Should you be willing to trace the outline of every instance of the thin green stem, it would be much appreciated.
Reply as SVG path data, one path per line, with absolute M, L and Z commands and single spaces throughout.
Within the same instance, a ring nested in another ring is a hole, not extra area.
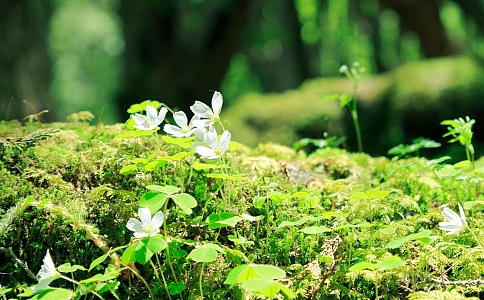
M 166 223 L 166 219 L 164 223 L 163 221 L 163 228 L 165 240 L 167 244 L 166 251 L 167 261 L 173 277 L 175 281 L 176 284 L 178 284 L 178 280 L 176 274 L 172 265 L 171 257 L 169 247 L 170 249 L 168 236 L 167 231 Z M 169 199 L 166 199 L 164 206 L 163 212 L 166 217 L 166 214 L 168 202 Z
M 155 256 L 157 261 L 159 273 L 161 274 L 162 280 L 163 281 L 161 281 L 155 266 L 151 260 L 150 261 L 151 264 L 155 272 L 155 275 L 160 283 L 162 283 L 167 293 L 169 300 L 171 300 L 171 298 L 167 284 L 163 274 L 163 271 L 161 270 L 161 266 L 158 255 L 156 254 Z
M 474 238 L 481 248 L 484 248 L 482 243 L 478 237 L 476 235 L 472 229 L 468 226 L 467 227 L 468 229 L 471 233 Z
M 203 277 L 203 271 L 205 264 L 206 263 L 202 263 L 202 264 L 200 272 L 199 281 L 200 295 L 202 300 L 204 298 L 203 293 L 202 279 Z
M 135 270 L 127 265 L 127 266 L 139 280 L 141 280 L 146 287 L 149 293 L 151 298 L 154 299 L 155 299 L 148 284 L 144 278 Z
M 60 278 L 64 279 L 65 280 L 73 283 L 77 285 L 78 286 L 83 286 L 82 284 L 75 280 L 61 274 L 60 273 Z M 91 293 L 95 295 L 99 298 L 103 300 L 105 299 L 99 294 L 95 291 L 91 291 Z

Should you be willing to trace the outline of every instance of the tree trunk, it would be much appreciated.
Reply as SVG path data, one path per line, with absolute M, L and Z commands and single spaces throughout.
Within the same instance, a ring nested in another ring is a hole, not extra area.
M 124 58 L 124 79 L 119 97 L 121 113 L 125 114 L 127 108 L 132 104 L 148 99 L 158 100 L 172 107 L 186 111 L 195 100 L 210 102 L 213 90 L 218 90 L 227 70 L 232 56 L 237 49 L 239 38 L 249 11 L 251 1 L 205 1 L 201 3 L 182 1 L 140 1 L 121 0 L 120 15 L 123 21 L 126 43 Z
M 423 54 L 427 57 L 439 57 L 448 55 L 454 52 L 453 48 L 442 24 L 440 20 L 440 0 L 379 0 L 382 7 L 387 7 L 395 11 L 398 15 L 400 19 L 400 25 L 403 30 L 414 32 L 419 37 Z
M 49 23 L 53 8 L 52 2 L 48 0 L 20 0 L 18 1 L 0 1 L 0 8 L 0 119 L 20 119 L 47 109 L 49 113 L 41 116 L 43 120 L 55 120 L 55 115 L 53 99 L 49 92 L 51 80 L 51 64 L 48 53 L 48 44 L 47 39 L 49 28 Z

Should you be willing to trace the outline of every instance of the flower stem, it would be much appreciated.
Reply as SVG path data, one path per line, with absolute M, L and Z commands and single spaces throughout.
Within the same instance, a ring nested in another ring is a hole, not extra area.
M 61 274 L 60 273 L 60 278 L 64 279 L 65 280 L 73 283 L 79 286 L 83 286 L 82 284 L 75 280 Z M 92 293 L 98 297 L 99 298 L 103 300 L 105 299 L 99 294 L 95 291 L 91 291 L 91 293 Z
M 202 300 L 204 298 L 203 293 L 202 279 L 203 277 L 203 271 L 205 264 L 206 263 L 202 263 L 202 264 L 200 272 L 199 281 L 200 295 Z
M 472 229 L 468 226 L 468 228 L 474 238 L 478 244 L 481 248 L 484 248 L 482 243 L 478 237 L 476 235 Z

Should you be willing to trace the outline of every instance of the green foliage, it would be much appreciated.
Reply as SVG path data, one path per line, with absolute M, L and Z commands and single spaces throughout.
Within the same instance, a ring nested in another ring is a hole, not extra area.
M 2 205 L 0 252 L 11 280 L 2 291 L 9 297 L 21 292 L 27 297 L 76 297 L 119 298 L 128 292 L 135 299 L 151 298 L 170 299 L 203 297 L 210 299 L 276 297 L 325 299 L 338 293 L 342 298 L 418 296 L 423 291 L 429 294 L 440 291 L 438 281 L 458 286 L 458 295 L 473 295 L 483 291 L 478 280 L 483 267 L 480 244 L 484 237 L 482 217 L 482 194 L 468 187 L 481 186 L 483 159 L 476 160 L 474 171 L 468 161 L 449 165 L 445 157 L 429 161 L 424 158 L 374 158 L 362 153 L 352 154 L 340 149 L 325 147 L 308 155 L 277 145 L 262 145 L 253 150 L 241 148 L 222 158 L 209 161 L 203 160 L 183 146 L 194 141 L 153 136 L 114 138 L 125 131 L 117 127 L 93 127 L 79 123 L 58 125 L 57 132 L 25 149 L 9 145 L 0 162 L 0 186 L 8 195 Z M 160 232 L 151 236 L 133 237 L 127 225 L 137 207 L 147 207 L 152 215 L 161 210 L 164 217 Z M 453 208 L 460 199 L 473 199 L 463 203 L 469 228 L 454 235 L 445 235 L 437 228 L 444 219 L 438 207 L 445 205 Z M 50 249 L 57 270 L 61 275 L 50 287 L 31 295 L 27 286 L 35 284 L 35 271 L 40 270 L 45 249 Z M 145 168 L 149 163 L 161 160 L 167 162 L 156 168 Z M 39 125 L 30 124 L 20 136 L 26 136 Z M 141 164 L 129 172 L 120 171 L 128 164 Z M 402 291 L 398 286 L 409 286 L 414 292 Z

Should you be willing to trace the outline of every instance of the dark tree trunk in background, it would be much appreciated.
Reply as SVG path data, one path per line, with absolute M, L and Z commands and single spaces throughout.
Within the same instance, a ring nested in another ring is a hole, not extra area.
M 454 51 L 449 39 L 441 22 L 439 13 L 440 9 L 440 0 L 379 0 L 380 4 L 395 11 L 398 15 L 400 19 L 400 25 L 403 30 L 412 31 L 419 37 L 423 54 L 427 57 L 436 57 L 445 56 L 453 53 Z
M 467 17 L 473 20 L 476 24 L 481 34 L 484 33 L 484 1 L 480 0 L 451 0 L 460 6 L 464 13 L 466 17 Z
M 296 88 L 306 79 L 314 76 L 311 71 L 309 65 L 309 53 L 306 53 L 304 44 L 300 36 L 301 25 L 299 21 L 294 1 L 292 0 L 271 0 L 269 1 L 259 1 L 257 11 L 263 12 L 251 16 L 249 25 L 254 35 L 246 38 L 248 47 L 244 47 L 244 52 L 249 54 L 251 69 L 258 77 L 262 86 L 265 91 L 283 91 L 289 89 Z
M 218 90 L 229 65 L 232 55 L 236 52 L 240 36 L 250 9 L 251 1 L 204 1 L 197 3 L 189 1 L 159 0 L 134 1 L 129 0 L 121 0 L 120 16 L 123 22 L 126 44 L 124 58 L 124 77 L 119 98 L 121 113 L 125 113 L 130 105 L 147 99 L 158 100 L 172 107 L 187 111 L 196 99 L 209 103 L 214 90 Z
M 53 3 L 48 0 L 19 0 L 15 1 L 0 1 L 0 119 L 22 119 L 28 115 L 34 114 L 46 109 L 50 112 L 41 116 L 43 120 L 55 120 L 54 102 L 49 92 L 51 80 L 51 64 L 48 53 L 48 43 L 47 39 L 50 19 L 53 9 Z

